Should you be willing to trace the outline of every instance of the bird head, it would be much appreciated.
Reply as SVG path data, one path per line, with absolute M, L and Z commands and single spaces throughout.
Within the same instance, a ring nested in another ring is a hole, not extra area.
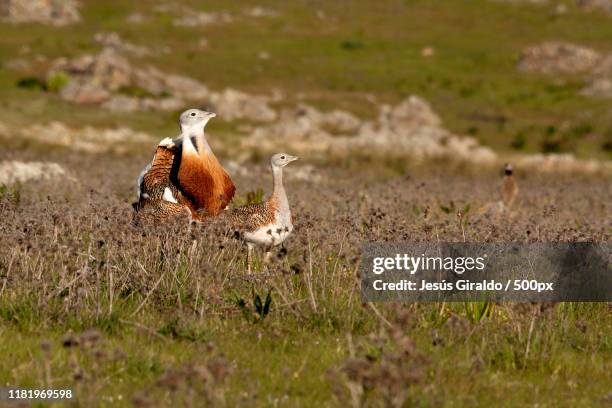
M 207 123 L 210 119 L 215 117 L 217 114 L 203 110 L 197 109 L 190 109 L 183 112 L 180 116 L 179 121 L 181 128 L 183 132 L 193 133 L 196 132 L 198 133 L 203 130 Z
M 511 164 L 509 163 L 507 163 L 504 168 L 504 173 L 509 176 L 513 174 L 513 168 Z
M 271 164 L 273 168 L 275 167 L 280 168 L 284 167 L 288 164 L 296 160 L 298 160 L 298 157 L 294 156 L 284 153 L 278 153 L 274 155 L 273 155 L 271 159 Z

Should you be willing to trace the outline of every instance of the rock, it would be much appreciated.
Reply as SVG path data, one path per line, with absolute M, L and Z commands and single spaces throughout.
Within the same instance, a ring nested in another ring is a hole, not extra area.
M 578 7 L 588 10 L 600 10 L 610 14 L 612 14 L 612 0 L 576 0 Z
M 243 141 L 245 148 L 269 152 L 286 148 L 292 151 L 326 155 L 347 155 L 355 152 L 362 154 L 389 157 L 410 157 L 416 160 L 442 157 L 468 161 L 475 163 L 488 163 L 496 161 L 496 154 L 491 150 L 478 144 L 475 139 L 456 135 L 441 127 L 441 120 L 424 100 L 414 95 L 395 106 L 382 106 L 377 121 L 363 122 L 348 112 L 336 111 L 328 113 L 321 112 L 310 106 L 302 105 L 292 110 L 283 110 L 279 121 L 268 126 L 258 127 Z M 330 126 L 343 130 L 339 134 L 333 134 L 328 131 Z
M 132 67 L 128 61 L 112 48 L 106 48 L 97 55 L 86 55 L 70 60 L 60 58 L 54 62 L 47 76 L 49 78 L 61 71 L 71 77 L 68 85 L 72 88 L 60 95 L 71 102 L 82 103 L 97 103 L 110 97 L 110 92 L 114 92 L 131 84 Z M 107 94 L 105 98 L 100 97 L 104 90 Z M 95 95 L 91 99 L 88 95 L 90 91 Z M 77 88 L 84 88 L 83 91 Z
M 522 71 L 543 73 L 546 74 L 573 74 L 588 71 L 592 69 L 601 61 L 602 57 L 599 53 L 594 50 L 584 47 L 568 43 L 558 42 L 547 42 L 542 44 L 526 48 L 521 53 L 518 64 L 518 69 Z
M 94 35 L 94 42 L 96 43 L 112 49 L 117 52 L 124 53 L 135 56 L 140 57 L 148 55 L 151 53 L 149 49 L 145 47 L 132 44 L 128 42 L 123 41 L 120 37 L 117 32 L 99 32 Z
M 487 164 L 495 161 L 497 156 L 491 149 L 479 145 L 475 139 L 456 135 L 443 128 L 424 125 L 416 125 L 409 127 L 404 127 L 393 124 L 389 126 L 380 123 L 365 125 L 361 130 L 359 136 L 348 142 L 354 146 L 367 149 L 376 154 L 395 158 L 410 157 L 417 161 L 422 161 L 434 158 L 448 158 L 480 164 Z
M 356 132 L 362 123 L 361 120 L 349 112 L 338 110 L 334 110 L 330 112 L 319 116 L 318 118 L 320 125 L 334 133 L 343 133 L 348 134 Z
M 70 24 L 80 21 L 77 2 L 74 0 L 0 0 L 0 15 L 4 20 L 15 23 L 33 23 L 31 22 L 50 24 L 57 26 L 61 26 Z
M 597 173 L 601 172 L 608 173 L 612 172 L 612 163 L 599 161 L 593 159 L 585 160 L 580 160 L 571 154 L 535 154 L 520 157 L 514 160 L 517 167 L 535 170 L 541 172 L 553 172 L 557 173 L 561 172 L 572 173 Z
M 104 102 L 101 107 L 110 111 L 123 112 L 133 112 L 143 110 L 142 103 L 140 98 L 132 97 L 124 95 L 114 95 Z
M 10 70 L 21 71 L 25 71 L 29 70 L 33 67 L 32 66 L 30 62 L 24 59 L 15 59 L 7 61 L 3 65 L 3 67 Z
M 136 24 L 140 24 L 145 22 L 148 18 L 143 14 L 138 12 L 134 12 L 127 16 L 126 21 L 127 23 Z
M 11 185 L 15 183 L 21 183 L 33 180 L 47 180 L 63 176 L 67 173 L 65 171 L 58 163 L 46 162 L 32 162 L 10 161 L 2 161 L 0 164 L 0 185 Z
M 251 95 L 229 88 L 219 93 L 211 93 L 210 100 L 213 105 L 215 111 L 222 119 L 230 121 L 236 119 L 241 119 L 245 118 L 261 122 L 271 122 L 277 119 L 277 113 L 268 104 L 269 99 L 265 96 Z
M 568 12 L 568 8 L 566 4 L 560 3 L 554 7 L 554 14 L 558 16 L 564 15 Z
M 68 83 L 60 91 L 60 96 L 67 101 L 80 104 L 98 104 L 109 110 L 130 112 L 142 110 L 176 110 L 186 107 L 189 101 L 196 102 L 199 106 L 212 104 L 221 118 L 225 120 L 246 119 L 263 122 L 275 121 L 278 113 L 268 105 L 279 95 L 268 96 L 252 95 L 229 88 L 220 92 L 212 92 L 202 83 L 190 77 L 166 73 L 152 66 L 139 67 L 131 65 L 127 59 L 113 47 L 107 46 L 99 54 L 93 55 L 89 54 L 69 60 L 62 58 L 55 60 L 47 75 L 48 80 L 62 72 L 69 77 Z
M 108 91 L 92 82 L 82 78 L 72 78 L 60 91 L 60 97 L 66 101 L 78 104 L 94 104 L 101 103 L 109 99 L 111 95 Z
M 607 98 L 612 98 L 612 79 L 603 77 L 594 77 L 587 82 L 587 86 L 581 91 L 581 94 L 588 96 L 602 97 Z
M 279 15 L 279 13 L 273 10 L 269 9 L 260 6 L 256 6 L 254 7 L 249 9 L 245 11 L 245 14 L 249 16 L 258 18 L 261 17 L 275 17 Z
M 581 92 L 581 94 L 589 96 L 612 98 L 612 54 L 609 54 L 593 69 L 592 74 L 587 80 L 587 85 Z
M 175 19 L 172 23 L 176 26 L 189 27 L 198 27 L 205 26 L 213 24 L 231 22 L 232 18 L 229 14 L 225 13 L 213 12 L 208 13 L 204 12 L 196 12 L 192 10 L 187 10 L 185 14 Z
M 428 46 L 421 49 L 421 56 L 426 57 L 432 57 L 435 53 L 435 49 L 432 47 Z
M 134 131 L 128 128 L 122 127 L 114 129 L 99 129 L 89 126 L 78 129 L 71 128 L 60 122 L 51 122 L 47 124 L 34 124 L 23 129 L 16 134 L 19 137 L 51 145 L 67 147 L 74 150 L 95 153 L 110 151 L 118 152 L 120 153 L 129 151 L 135 143 L 150 143 L 153 139 L 151 136 L 143 132 Z
M 173 95 L 187 99 L 194 100 L 203 100 L 209 98 L 211 94 L 207 87 L 203 84 L 196 80 L 188 77 L 177 75 L 164 75 L 164 84 L 168 92 Z
M 418 96 L 412 95 L 394 107 L 387 105 L 383 105 L 379 117 L 379 122 L 383 125 L 395 127 L 403 127 L 426 126 L 437 127 L 441 126 L 441 120 L 438 115 L 434 112 L 426 101 Z

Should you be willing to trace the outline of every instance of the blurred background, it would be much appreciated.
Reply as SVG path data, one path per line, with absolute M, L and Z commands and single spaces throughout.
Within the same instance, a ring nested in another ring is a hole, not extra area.
M 311 162 L 349 165 L 366 161 L 403 169 L 407 163 L 439 164 L 441 160 L 480 165 L 513 161 L 522 169 L 597 173 L 609 171 L 612 147 L 612 2 L 608 0 L 450 0 L 442 2 L 412 0 L 364 1 L 172 1 L 2 0 L 0 34 L 0 133 L 7 148 L 1 154 L 6 159 L 19 158 L 25 151 L 30 159 L 38 157 L 34 152 L 83 152 L 91 154 L 137 155 L 145 161 L 159 139 L 177 134 L 177 114 L 189 107 L 205 107 L 219 114 L 208 129 L 213 148 L 224 158 L 243 163 L 282 148 L 307 156 Z

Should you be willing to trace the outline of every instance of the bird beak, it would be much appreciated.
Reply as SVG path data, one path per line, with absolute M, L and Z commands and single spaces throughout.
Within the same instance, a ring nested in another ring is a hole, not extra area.
M 299 157 L 295 156 L 291 156 L 290 161 L 291 162 L 295 161 L 299 159 Z
M 211 119 L 212 118 L 216 117 L 216 113 L 210 112 L 209 111 L 208 115 Z

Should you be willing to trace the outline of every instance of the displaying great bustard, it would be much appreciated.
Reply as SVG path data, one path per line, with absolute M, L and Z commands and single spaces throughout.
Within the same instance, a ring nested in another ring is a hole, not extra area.
M 235 192 L 235 187 L 230 177 L 225 171 L 214 154 L 205 136 L 204 129 L 209 120 L 215 117 L 214 113 L 196 109 L 189 109 L 180 115 L 181 134 L 174 140 L 167 138 L 160 142 L 151 163 L 144 168 L 138 179 L 137 186 L 138 202 L 133 205 L 138 212 L 142 211 L 156 219 L 165 219 L 174 214 L 189 214 L 191 219 L 200 221 L 208 217 L 218 215 L 231 201 Z

